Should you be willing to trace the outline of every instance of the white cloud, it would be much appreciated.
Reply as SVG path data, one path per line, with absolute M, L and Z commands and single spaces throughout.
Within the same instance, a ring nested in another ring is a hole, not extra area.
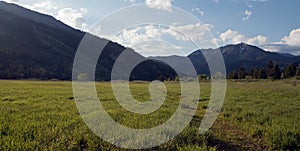
M 130 29 L 123 29 L 122 32 L 115 36 L 112 40 L 117 42 L 128 47 L 132 48 L 139 53 L 145 56 L 161 55 L 180 54 L 180 51 L 181 47 L 167 42 L 162 39 L 163 35 L 167 34 L 167 29 L 152 25 L 146 25 L 148 26 L 140 27 L 134 27 Z M 111 38 L 114 36 L 106 36 L 106 38 Z
M 85 22 L 84 16 L 88 13 L 87 9 L 82 8 L 78 10 L 70 8 L 63 8 L 58 11 L 56 17 L 59 21 L 60 20 L 70 26 L 84 30 L 87 30 L 87 24 Z
M 249 19 L 252 14 L 252 12 L 248 10 L 245 10 L 245 15 L 243 19 L 244 21 Z
M 261 45 L 267 43 L 268 41 L 267 37 L 260 35 L 257 36 L 252 38 L 249 38 L 246 42 L 250 44 Z
M 150 8 L 152 8 L 161 10 L 165 10 L 171 12 L 172 12 L 172 6 L 173 0 L 145 0 L 146 5 Z
M 241 35 L 238 31 L 234 31 L 230 29 L 229 30 L 223 33 L 221 33 L 219 37 L 225 42 L 230 43 L 234 43 L 234 44 L 242 42 L 246 39 L 245 35 Z
M 213 26 L 209 24 L 202 24 L 198 23 L 196 24 L 192 24 L 184 25 L 174 24 L 169 27 L 161 27 L 157 25 L 138 26 L 124 29 L 119 33 L 115 36 L 111 35 L 105 35 L 101 34 L 101 27 L 95 29 L 91 32 L 101 37 L 106 38 L 119 43 L 127 47 L 130 47 L 134 49 L 138 52 L 144 55 L 156 55 L 165 55 L 167 54 L 172 55 L 176 52 L 175 54 L 180 55 L 184 55 L 178 53 L 180 48 L 183 51 L 188 51 L 189 48 L 183 48 L 187 45 L 191 46 L 195 46 L 190 40 L 196 41 L 201 44 L 204 48 L 206 46 L 210 47 L 216 43 L 211 42 L 211 37 L 210 32 Z M 165 42 L 170 42 L 175 44 L 167 43 Z
M 27 4 L 22 6 L 25 6 L 23 7 L 30 9 L 41 13 L 50 15 L 54 16 L 56 13 L 58 9 L 57 5 L 52 1 L 48 0 L 44 1 L 43 1 L 36 3 L 35 3 L 31 5 Z
M 214 26 L 210 24 L 205 24 L 195 23 L 197 24 L 182 25 L 184 26 L 180 25 L 174 24 L 170 26 L 170 28 L 165 31 L 167 33 L 173 36 L 178 40 L 188 41 L 191 40 L 195 41 L 202 40 L 203 40 L 209 37 L 206 36 L 209 36 L 211 30 Z M 188 35 L 189 37 L 186 36 Z
M 214 38 L 210 40 L 210 44 L 211 43 L 215 46 L 219 46 L 222 42 L 222 40 L 218 38 Z
M 203 41 L 208 39 L 208 37 L 211 38 L 210 32 L 214 25 L 197 23 L 195 24 L 181 25 L 177 24 L 173 24 L 169 27 L 162 28 L 162 27 L 152 25 L 148 25 L 143 27 L 136 27 L 124 29 L 116 36 L 115 35 L 114 41 L 118 42 L 126 46 L 130 47 L 135 44 L 138 43 L 155 39 L 155 40 L 159 40 L 163 39 L 163 36 L 170 36 L 179 41 L 191 41 L 189 40 L 198 41 Z M 101 37 L 112 39 L 113 35 L 103 35 L 101 32 L 101 27 L 98 28 L 93 30 L 92 32 L 97 35 Z
M 282 40 L 282 44 L 283 43 L 291 45 L 296 45 L 300 46 L 300 28 L 293 30 L 290 32 L 289 36 L 285 36 Z
M 243 42 L 254 45 L 262 45 L 268 43 L 268 41 L 267 37 L 260 35 L 259 35 L 255 37 L 250 38 L 245 36 L 246 35 L 241 34 L 237 31 L 234 31 L 230 29 L 229 30 L 223 33 L 219 36 L 221 40 L 222 40 L 226 43 L 235 44 Z
M 300 28 L 299 28 L 291 31 L 289 35 L 284 37 L 280 42 L 270 43 L 271 44 L 262 45 L 261 47 L 269 51 L 283 53 L 289 53 L 295 55 L 300 55 Z
M 125 0 L 125 2 L 129 2 L 134 4 L 135 2 L 136 4 L 136 0 Z
M 3 0 L 4 2 L 11 3 L 18 3 L 20 1 L 18 0 Z
M 31 10 L 39 12 L 44 14 L 53 15 L 54 10 L 57 9 L 57 8 L 53 2 L 49 0 L 43 1 L 37 3 L 29 4 L 24 4 L 18 3 L 21 1 L 17 0 L 4 0 L 5 2 L 12 3 L 16 3 L 16 4 L 24 7 Z
M 283 44 L 274 43 L 272 44 L 268 44 L 260 46 L 262 48 L 268 51 L 282 53 L 287 53 L 292 54 L 298 56 L 300 55 L 300 46 L 293 45 Z
M 80 29 L 86 31 L 87 29 L 87 25 L 84 18 L 88 11 L 84 8 L 80 8 L 79 10 L 71 8 L 61 8 L 57 5 L 55 4 L 53 0 L 49 0 L 41 1 L 37 3 L 27 4 L 21 4 L 17 3 L 20 0 L 4 0 L 7 2 L 14 2 L 18 4 L 28 9 L 52 16 L 70 26 L 74 28 Z
M 2 0 L 9 3 L 14 3 L 18 5 L 22 6 L 28 9 L 39 12 L 44 14 L 51 15 L 55 15 L 58 8 L 58 7 L 52 0 L 48 0 L 42 1 L 35 3 L 21 3 L 20 0 Z
M 134 27 L 130 29 L 124 29 L 117 35 L 113 38 L 113 40 L 128 47 L 132 47 L 140 43 L 142 43 L 153 40 L 154 39 L 160 40 L 162 35 L 164 34 L 163 31 L 163 29 L 160 29 L 152 25 L 148 25 L 144 27 Z M 113 37 L 114 36 L 111 36 L 99 35 L 109 39 Z
M 140 54 L 147 57 L 150 56 L 161 56 L 178 55 L 185 55 L 182 51 L 182 47 L 174 45 L 174 44 L 169 43 L 165 41 L 146 41 L 146 42 L 135 44 L 137 45 L 132 46 L 135 50 L 136 51 Z
M 203 11 L 199 8 L 195 8 L 190 11 L 195 12 L 196 12 L 202 16 L 204 16 L 204 11 Z

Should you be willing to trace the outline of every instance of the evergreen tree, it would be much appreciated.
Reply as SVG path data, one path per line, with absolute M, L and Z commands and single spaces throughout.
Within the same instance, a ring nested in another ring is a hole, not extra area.
M 239 69 L 238 78 L 241 79 L 245 79 L 246 75 L 246 69 L 244 67 L 240 67 Z
M 294 66 L 290 64 L 289 66 L 285 67 L 281 77 L 284 78 L 288 78 L 296 76 L 295 75 L 295 67 Z
M 266 65 L 267 78 L 268 77 L 274 77 L 274 72 L 273 67 L 274 69 L 274 64 L 272 60 L 270 60 Z
M 299 65 L 296 69 L 296 75 L 299 76 L 300 76 L 300 63 Z
M 207 75 L 205 74 L 201 74 L 199 75 L 198 76 L 198 80 L 206 80 L 207 79 Z
M 260 79 L 266 79 L 267 78 L 267 74 L 266 69 L 262 68 L 264 69 L 260 69 L 258 77 Z
M 18 65 L 16 73 L 17 74 L 17 78 L 22 78 L 20 79 L 24 78 L 25 74 L 25 69 L 23 65 L 21 64 L 19 65 Z
M 286 72 L 289 77 L 294 77 L 295 75 L 295 71 L 294 66 L 290 64 L 287 68 L 287 72 Z
M 235 70 L 231 72 L 230 72 L 228 76 L 229 79 L 238 79 L 238 75 L 236 71 Z
M 281 72 L 278 64 L 276 64 L 273 69 L 273 79 L 275 80 L 280 79 L 281 75 Z
M 250 74 L 250 76 L 254 79 L 258 79 L 259 75 L 259 69 L 257 68 L 253 68 L 255 69 L 251 69 Z

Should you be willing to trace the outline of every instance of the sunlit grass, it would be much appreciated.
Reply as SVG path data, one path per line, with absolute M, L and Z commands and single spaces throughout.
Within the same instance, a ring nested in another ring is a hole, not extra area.
M 284 81 L 233 82 L 229 81 L 225 102 L 221 113 L 217 121 L 209 132 L 204 135 L 200 135 L 198 129 L 208 104 L 210 97 L 210 82 L 201 82 L 201 96 L 199 100 L 197 113 L 190 124 L 178 137 L 154 149 L 159 150 L 243 150 L 252 148 L 256 149 L 289 150 L 299 150 L 300 130 L 300 83 L 295 87 L 292 80 Z M 72 92 L 72 86 L 70 82 L 19 81 L 0 81 L 0 150 L 80 150 L 84 149 L 93 150 L 122 150 L 101 139 L 90 131 L 83 121 L 76 107 L 76 104 Z M 176 110 L 179 104 L 180 92 L 180 87 L 179 83 L 173 82 L 167 82 L 166 86 L 168 90 L 166 100 L 160 109 L 148 115 L 141 115 L 129 112 L 118 104 L 112 92 L 110 83 L 97 83 L 97 92 L 102 104 L 111 117 L 119 123 L 132 128 L 149 128 L 157 126 L 169 119 Z M 129 83 L 132 94 L 137 101 L 144 102 L 150 100 L 149 87 L 149 83 L 143 82 Z

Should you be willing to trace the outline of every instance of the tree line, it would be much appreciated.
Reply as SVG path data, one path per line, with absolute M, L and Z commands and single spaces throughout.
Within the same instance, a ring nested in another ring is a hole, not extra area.
M 29 67 L 22 64 L 13 63 L 8 65 L 0 64 L 0 79 L 26 79 L 30 78 L 43 79 L 47 80 L 50 79 L 71 80 L 71 67 L 67 67 L 60 65 L 58 67 L 50 68 L 45 68 L 38 66 L 31 66 Z M 300 64 L 297 66 L 291 64 L 285 67 L 281 67 L 277 64 L 270 60 L 266 63 L 265 67 L 261 68 L 253 68 L 249 70 L 242 66 L 237 70 L 231 71 L 227 76 L 228 79 L 272 79 L 276 80 L 281 79 L 285 79 L 295 77 L 300 77 Z M 220 74 L 213 77 L 205 74 L 201 74 L 197 76 L 199 80 L 205 80 L 216 77 L 217 78 L 226 78 Z M 173 78 L 169 78 L 168 81 L 179 81 L 178 76 Z M 103 72 L 99 72 L 102 74 L 95 76 L 104 78 Z M 159 79 L 158 80 L 164 81 L 167 79 Z M 104 76 L 107 77 L 108 75 Z
M 13 63 L 9 64 L 0 64 L 0 79 L 36 79 L 47 80 L 52 79 L 67 80 L 71 79 L 71 70 L 62 65 L 60 65 L 56 67 L 51 67 L 53 68 L 39 66 L 33 65 L 28 65 L 20 63 Z
M 267 62 L 264 68 L 255 68 L 248 70 L 246 70 L 246 68 L 242 66 L 240 67 L 238 71 L 235 70 L 229 73 L 228 75 L 228 79 L 272 79 L 276 80 L 283 79 L 291 78 L 296 76 L 300 76 L 300 64 L 297 66 L 291 64 L 282 68 L 277 64 L 270 60 L 270 61 Z

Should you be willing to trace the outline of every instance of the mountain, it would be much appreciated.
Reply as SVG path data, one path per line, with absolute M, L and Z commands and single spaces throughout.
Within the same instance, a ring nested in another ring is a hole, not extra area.
M 198 50 L 187 56 L 189 57 L 195 68 L 198 74 L 210 74 L 206 60 L 211 58 L 204 58 L 204 53 L 211 54 L 215 53 L 217 51 L 221 51 L 225 62 L 227 72 L 230 72 L 234 70 L 238 70 L 242 66 L 249 70 L 256 67 L 261 68 L 265 67 L 266 64 L 270 59 L 281 67 L 287 66 L 288 64 L 292 64 L 298 61 L 300 61 L 300 57 L 289 54 L 283 54 L 271 52 L 266 51 L 258 47 L 250 45 L 243 43 L 233 45 L 229 45 L 215 49 L 208 49 Z M 181 60 L 186 57 L 177 57 L 171 56 L 169 57 L 151 57 L 151 59 L 156 59 L 164 62 L 176 62 L 176 60 Z M 189 73 L 190 71 L 185 72 Z
M 72 77 L 72 66 L 76 51 L 82 39 L 86 33 L 72 28 L 57 20 L 53 17 L 35 12 L 24 8 L 14 4 L 11 4 L 0 1 L 0 76 L 1 79 L 24 79 L 28 78 L 53 79 L 70 80 Z M 151 80 L 173 78 L 177 75 L 174 70 L 164 63 L 147 59 L 147 60 L 138 65 L 131 74 L 131 80 Z M 96 73 L 96 80 L 111 80 L 111 70 L 117 58 L 126 48 L 114 42 L 109 42 L 105 47 L 102 54 L 99 58 Z M 140 55 L 134 52 L 133 55 L 140 57 Z M 94 36 L 94 39 L 105 40 Z

